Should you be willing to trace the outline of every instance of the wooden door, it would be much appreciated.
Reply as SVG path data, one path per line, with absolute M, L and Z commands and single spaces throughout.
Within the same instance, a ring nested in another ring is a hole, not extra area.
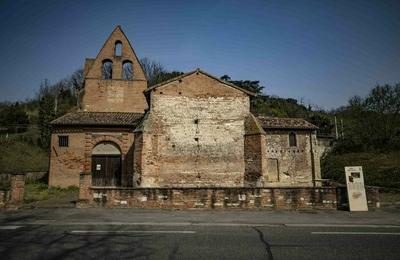
M 104 155 L 106 156 L 98 155 L 92 155 L 92 186 L 121 186 L 121 160 L 120 156 L 116 156 Z

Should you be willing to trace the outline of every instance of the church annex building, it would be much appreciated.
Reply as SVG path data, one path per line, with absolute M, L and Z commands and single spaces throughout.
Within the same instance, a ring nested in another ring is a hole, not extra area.
M 106 41 L 96 57 L 86 59 L 84 69 L 84 90 L 80 109 L 52 121 L 49 186 L 56 187 L 80 186 L 80 205 L 116 207 L 214 208 L 223 207 L 302 207 L 316 206 L 335 207 L 336 194 L 328 188 L 320 187 L 320 151 L 316 134 L 317 127 L 302 119 L 286 118 L 256 117 L 250 111 L 250 101 L 254 94 L 198 69 L 154 86 L 149 87 L 144 73 L 131 44 L 118 25 Z

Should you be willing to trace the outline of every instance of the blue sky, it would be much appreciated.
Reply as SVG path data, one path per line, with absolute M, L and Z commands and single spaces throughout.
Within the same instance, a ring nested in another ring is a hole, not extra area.
M 265 94 L 295 98 L 328 109 L 346 104 L 350 96 L 367 94 L 374 85 L 387 83 L 392 84 L 400 82 L 400 1 L 220 1 L 216 0 L 210 1 L 77 1 L 8 1 L 0 0 L 0 30 L 2 37 L 0 44 L 0 101 L 9 100 L 13 101 L 33 97 L 43 79 L 47 78 L 53 83 L 82 67 L 85 57 L 95 57 L 104 42 L 116 25 L 120 24 L 140 58 L 145 57 L 158 61 L 170 70 L 190 71 L 198 67 L 216 76 L 227 74 L 233 79 L 243 79 L 260 80 L 265 87 Z

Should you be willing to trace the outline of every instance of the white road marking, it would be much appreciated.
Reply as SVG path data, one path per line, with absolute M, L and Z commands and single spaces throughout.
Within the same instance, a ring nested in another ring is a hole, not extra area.
M 69 233 L 76 234 L 110 234 L 129 233 L 146 233 L 165 234 L 193 234 L 197 232 L 195 231 L 176 231 L 156 230 L 150 230 L 144 231 L 136 230 L 116 231 L 94 230 L 96 231 L 90 230 L 74 230 Z
M 311 232 L 312 235 L 400 235 L 400 233 L 381 232 L 380 232 Z
M 343 227 L 347 228 L 347 227 L 351 228 L 355 227 L 353 228 L 400 228 L 400 225 L 388 225 L 370 224 L 285 224 L 285 226 L 290 227 Z
M 16 225 L 38 225 L 61 226 L 98 226 L 102 225 L 107 226 L 204 226 L 241 227 L 239 226 L 246 227 L 312 227 L 331 227 L 354 228 L 396 228 L 396 229 L 400 228 L 400 225 L 392 224 L 325 224 L 300 224 L 292 223 L 288 224 L 282 223 L 240 223 L 218 222 L 195 222 L 197 223 L 189 222 L 155 222 L 151 221 L 145 222 L 102 222 L 98 221 L 90 222 L 61 221 L 49 220 L 36 220 L 38 221 L 26 222 L 13 222 L 9 224 Z
M 23 227 L 21 226 L 0 226 L 0 230 L 13 230 Z

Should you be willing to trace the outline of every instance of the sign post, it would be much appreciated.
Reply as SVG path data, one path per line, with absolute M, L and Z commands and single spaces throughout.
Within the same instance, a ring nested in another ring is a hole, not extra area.
M 363 171 L 361 166 L 352 166 L 350 167 L 345 167 L 345 171 L 347 188 L 348 198 L 350 211 L 368 211 L 366 193 L 364 185 Z

